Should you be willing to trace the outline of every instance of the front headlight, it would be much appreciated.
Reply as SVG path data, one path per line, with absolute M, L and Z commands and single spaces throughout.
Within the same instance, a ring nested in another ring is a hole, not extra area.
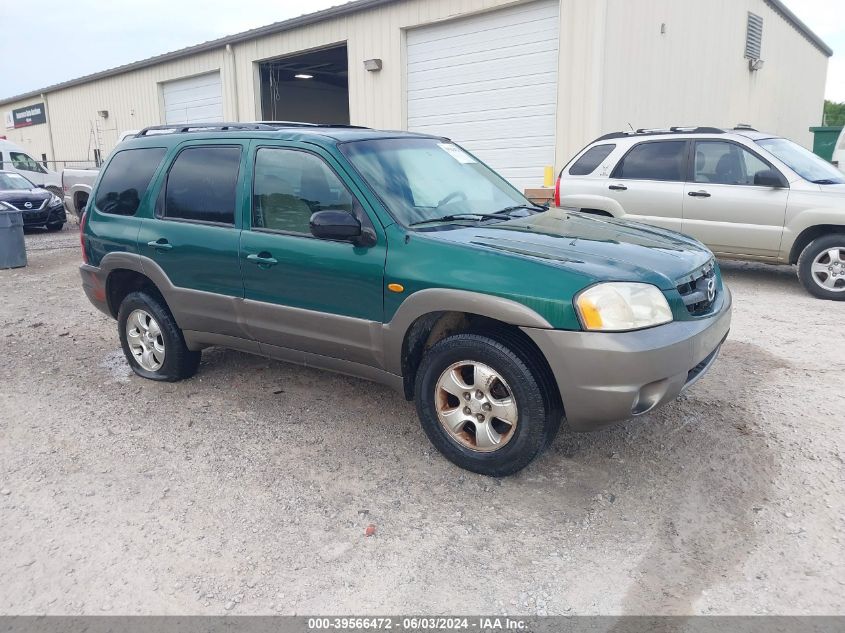
M 644 283 L 608 282 L 598 284 L 581 292 L 575 299 L 575 305 L 582 324 L 586 330 L 599 331 L 621 331 L 641 329 L 671 322 L 673 318 L 668 302 L 662 292 L 655 286 Z
M 51 194 L 51 196 L 49 200 L 48 206 L 54 206 L 60 204 L 62 204 L 62 200 L 56 195 L 55 194 Z

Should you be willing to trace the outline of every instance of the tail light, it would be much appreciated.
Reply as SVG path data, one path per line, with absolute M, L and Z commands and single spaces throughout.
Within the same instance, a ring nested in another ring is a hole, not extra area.
M 88 214 L 87 210 L 82 213 L 80 220 L 79 227 L 79 233 L 82 256 L 83 263 L 88 264 L 88 257 L 86 248 L 85 243 L 84 231 Z
M 556 181 L 555 185 L 554 198 L 554 203 L 556 207 L 560 207 L 561 201 L 560 190 L 561 179 L 559 175 Z

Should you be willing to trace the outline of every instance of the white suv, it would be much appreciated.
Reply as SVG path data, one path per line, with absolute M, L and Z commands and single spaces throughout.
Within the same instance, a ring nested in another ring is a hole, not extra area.
M 798 276 L 809 293 L 824 299 L 845 300 L 845 176 L 833 166 L 792 141 L 743 127 L 729 130 L 706 127 L 611 133 L 596 139 L 574 157 L 562 170 L 557 181 L 555 199 L 557 205 L 674 229 L 699 239 L 719 256 L 778 264 L 798 264 Z

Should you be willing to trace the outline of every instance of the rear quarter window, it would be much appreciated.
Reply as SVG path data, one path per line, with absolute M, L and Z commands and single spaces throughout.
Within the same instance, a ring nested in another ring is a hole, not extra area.
M 166 151 L 164 148 L 141 148 L 120 151 L 112 158 L 103 174 L 97 190 L 95 205 L 99 211 L 110 214 L 130 216 L 135 214 L 155 172 L 161 163 Z
M 604 144 L 592 147 L 582 154 L 568 170 L 569 174 L 575 176 L 590 175 L 605 160 L 616 147 L 616 144 Z

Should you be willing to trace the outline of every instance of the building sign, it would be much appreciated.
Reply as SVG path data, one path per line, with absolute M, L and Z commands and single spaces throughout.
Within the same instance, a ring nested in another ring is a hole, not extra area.
M 43 102 L 17 109 L 11 111 L 13 127 L 18 128 L 27 127 L 33 125 L 42 124 L 46 123 L 46 114 Z

